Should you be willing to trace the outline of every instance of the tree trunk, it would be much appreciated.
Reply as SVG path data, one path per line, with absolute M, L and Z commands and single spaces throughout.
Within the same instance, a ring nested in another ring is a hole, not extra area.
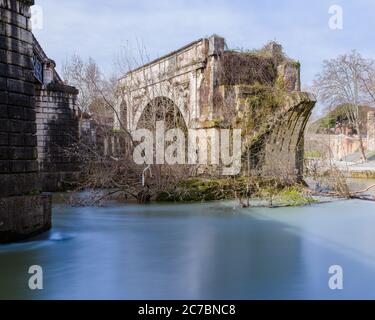
M 137 202 L 140 204 L 149 204 L 151 200 L 151 196 L 150 191 L 148 187 L 147 187 L 143 189 L 137 194 Z
M 361 157 L 363 161 L 366 161 L 367 159 L 365 152 L 363 141 L 363 139 L 361 133 L 359 124 L 357 122 L 356 127 L 357 133 L 359 138 L 360 146 Z

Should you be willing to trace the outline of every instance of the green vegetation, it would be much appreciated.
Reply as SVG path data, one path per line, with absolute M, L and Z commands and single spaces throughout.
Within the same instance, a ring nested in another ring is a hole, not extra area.
M 285 104 L 285 96 L 283 92 L 274 88 L 272 86 L 255 83 L 255 84 L 246 86 L 246 97 L 240 100 L 244 107 L 243 111 L 235 120 L 235 126 L 240 125 L 244 129 L 243 134 L 247 134 L 250 132 L 255 132 L 260 129 L 263 124 L 266 123 L 265 119 L 272 117 L 275 111 Z
M 288 187 L 284 189 L 276 195 L 276 201 L 282 205 L 291 206 L 304 206 L 312 203 L 316 201 L 312 197 L 308 195 L 307 195 L 301 187 L 295 186 L 291 186 L 293 187 Z
M 282 74 L 278 76 L 276 80 L 276 87 L 281 90 L 283 90 L 285 88 L 285 84 L 284 77 Z
M 258 147 L 259 151 L 263 145 L 264 141 L 261 141 L 278 121 L 276 114 L 280 112 L 285 104 L 285 92 L 277 89 L 272 86 L 255 83 L 256 84 L 246 86 L 244 96 L 240 101 L 242 111 L 238 112 L 233 122 L 233 127 L 242 129 L 243 143 L 244 149 L 249 149 L 255 143 L 260 143 Z
M 181 182 L 173 189 L 159 193 L 156 199 L 158 201 L 173 201 L 171 202 L 179 201 L 188 202 L 207 201 L 220 200 L 233 199 L 236 191 L 241 195 L 244 195 L 244 190 L 246 190 L 247 182 L 245 178 L 225 179 L 192 178 Z
M 170 190 L 159 193 L 155 200 L 159 202 L 197 202 L 223 200 L 244 199 L 248 197 L 253 200 L 266 200 L 269 206 L 301 206 L 313 203 L 312 197 L 306 194 L 303 186 L 297 185 L 288 185 L 280 180 L 273 178 L 266 178 L 254 177 L 249 180 L 245 177 L 240 177 L 236 178 L 224 178 L 220 179 L 194 178 L 181 182 L 176 186 Z
M 305 152 L 305 157 L 308 158 L 320 158 L 322 157 L 322 153 L 320 151 L 316 150 L 312 150 L 312 151 Z
M 325 131 L 325 130 L 334 128 L 338 122 L 342 124 L 348 122 L 347 112 L 348 104 L 343 104 L 338 106 L 321 118 L 312 124 L 311 130 L 315 132 Z M 375 109 L 367 106 L 360 106 L 359 111 L 360 109 L 360 122 L 366 125 L 367 121 L 367 115 L 369 111 L 375 111 Z
M 299 69 L 301 68 L 301 64 L 300 61 L 294 61 L 292 62 L 293 66 L 294 66 Z
M 206 128 L 210 128 L 219 127 L 221 125 L 222 121 L 220 118 L 218 118 L 211 120 L 207 120 L 203 122 L 203 127 Z

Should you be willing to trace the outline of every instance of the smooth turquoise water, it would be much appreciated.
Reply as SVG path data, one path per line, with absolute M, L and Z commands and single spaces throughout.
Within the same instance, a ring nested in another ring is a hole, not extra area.
M 115 205 L 102 208 L 74 208 L 60 205 L 54 207 L 54 227 L 50 232 L 28 242 L 0 246 L 0 298 L 43 299 L 318 299 L 375 298 L 375 203 L 355 200 L 314 205 L 309 207 L 269 209 L 265 208 L 233 209 L 233 203 L 223 203 L 137 206 L 139 205 Z M 41 265 L 44 271 L 44 291 L 31 291 L 28 287 L 28 269 L 30 265 Z M 328 288 L 328 270 L 331 265 L 341 265 L 344 271 L 344 290 L 333 291 Z

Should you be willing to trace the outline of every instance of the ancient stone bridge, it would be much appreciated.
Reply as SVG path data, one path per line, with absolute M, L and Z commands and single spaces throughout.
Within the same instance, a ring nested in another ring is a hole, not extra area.
M 200 127 L 204 121 L 213 119 L 215 115 L 214 108 L 214 95 L 215 82 L 217 78 L 218 58 L 224 51 L 224 39 L 215 36 L 208 39 L 201 39 L 186 46 L 159 59 L 130 72 L 120 81 L 120 88 L 122 94 L 120 103 L 122 110 L 127 106 L 127 126 L 129 130 L 135 129 L 142 114 L 147 105 L 155 99 L 159 97 L 164 97 L 168 98 L 175 103 L 182 115 L 188 127 Z
M 262 174 L 289 175 L 300 178 L 302 174 L 303 146 L 303 134 L 305 126 L 315 102 L 309 94 L 300 91 L 300 67 L 299 63 L 286 57 L 280 44 L 272 42 L 260 50 L 245 52 L 225 50 L 225 40 L 217 35 L 190 43 L 182 48 L 127 73 L 119 82 L 119 99 L 115 121 L 125 127 L 131 132 L 145 125 L 144 120 L 140 121 L 149 105 L 156 105 L 156 109 L 161 108 L 163 103 L 173 103 L 182 117 L 187 128 L 192 129 L 222 127 L 242 128 L 243 132 L 243 151 L 252 150 L 252 168 Z

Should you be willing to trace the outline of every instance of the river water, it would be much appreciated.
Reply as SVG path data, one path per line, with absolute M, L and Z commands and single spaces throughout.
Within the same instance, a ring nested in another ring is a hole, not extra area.
M 50 232 L 26 242 L 0 246 L 0 299 L 222 299 L 375 299 L 375 203 L 351 199 L 297 208 L 259 208 L 235 209 L 232 202 L 220 202 L 201 204 L 150 205 L 146 206 L 113 204 L 98 208 L 74 208 L 60 204 L 54 206 L 54 227 Z M 44 290 L 32 291 L 28 288 L 28 268 L 32 265 L 39 265 L 43 268 Z M 340 265 L 343 270 L 344 290 L 331 290 L 328 285 L 329 276 L 328 270 L 331 265 Z

